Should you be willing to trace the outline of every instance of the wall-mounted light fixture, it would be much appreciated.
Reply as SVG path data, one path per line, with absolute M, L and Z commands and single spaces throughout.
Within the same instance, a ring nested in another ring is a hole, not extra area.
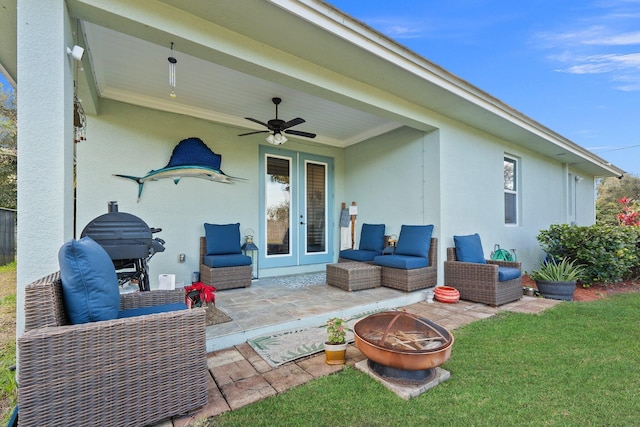
M 84 54 L 84 50 L 81 46 L 75 45 L 71 48 L 67 47 L 67 54 L 77 61 L 81 62 Z

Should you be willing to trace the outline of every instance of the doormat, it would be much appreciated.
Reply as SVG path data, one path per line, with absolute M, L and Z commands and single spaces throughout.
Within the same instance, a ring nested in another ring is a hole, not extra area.
M 292 275 L 282 276 L 270 278 L 264 281 L 268 280 L 279 286 L 283 286 L 290 289 L 294 289 L 303 288 L 308 286 L 321 285 L 326 285 L 326 275 L 324 271 L 319 273 L 312 273 Z
M 320 326 L 298 329 L 284 331 L 268 335 L 260 336 L 247 341 L 250 346 L 272 367 L 277 367 L 285 363 L 307 356 L 323 351 L 325 342 L 327 337 L 326 327 L 322 325 Z M 350 317 L 346 319 L 348 327 L 352 330 L 354 324 L 360 319 L 374 313 L 378 312 L 383 310 L 369 310 Z M 348 344 L 354 341 L 353 331 L 348 331 L 346 337 Z

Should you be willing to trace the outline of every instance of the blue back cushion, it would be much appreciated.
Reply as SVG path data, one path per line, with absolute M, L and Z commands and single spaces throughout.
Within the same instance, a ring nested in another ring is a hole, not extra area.
M 222 225 L 205 223 L 204 226 L 205 230 L 206 246 L 207 255 L 240 254 L 241 252 L 240 235 L 240 223 Z
M 395 252 L 393 253 L 396 255 L 402 255 L 422 257 L 428 258 L 432 233 L 434 226 L 432 225 L 402 225 Z
M 368 224 L 364 223 L 362 226 L 359 246 L 359 250 L 372 251 L 381 254 L 384 248 L 384 240 L 385 224 Z
M 72 324 L 77 324 L 95 321 L 117 319 L 119 309 L 119 290 L 115 268 L 109 256 L 101 246 L 89 237 L 84 237 L 79 240 L 72 240 L 65 243 L 61 248 L 58 255 L 59 261 L 64 304 L 67 317 Z
M 479 235 L 477 233 L 472 235 L 458 236 L 454 236 L 454 241 L 456 252 L 456 257 L 458 261 L 464 262 L 479 263 L 486 264 L 486 260 L 484 256 L 481 240 Z

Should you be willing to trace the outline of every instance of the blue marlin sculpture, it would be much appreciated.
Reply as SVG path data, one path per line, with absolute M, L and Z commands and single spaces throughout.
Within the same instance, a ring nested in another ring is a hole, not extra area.
M 227 175 L 220 169 L 221 161 L 221 155 L 214 153 L 200 138 L 192 137 L 181 141 L 174 149 L 169 162 L 165 167 L 157 170 L 152 170 L 144 176 L 140 177 L 118 174 L 113 174 L 115 176 L 132 180 L 137 182 L 139 186 L 138 193 L 138 202 L 140 199 L 145 181 L 155 181 L 165 178 L 172 178 L 177 185 L 182 177 L 193 177 L 206 179 L 217 182 L 228 183 L 232 183 L 236 180 L 244 180 L 244 179 Z

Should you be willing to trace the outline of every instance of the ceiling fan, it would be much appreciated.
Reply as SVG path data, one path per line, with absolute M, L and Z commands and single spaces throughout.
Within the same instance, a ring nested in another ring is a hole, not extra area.
M 269 130 L 255 131 L 241 134 L 237 136 L 243 136 L 261 133 L 271 132 L 266 141 L 274 145 L 280 145 L 286 142 L 287 138 L 281 133 L 283 132 L 288 134 L 301 136 L 309 138 L 315 138 L 317 134 L 301 131 L 293 130 L 289 128 L 296 126 L 305 122 L 305 120 L 299 117 L 286 122 L 278 118 L 278 105 L 282 102 L 281 98 L 275 97 L 271 99 L 275 106 L 276 112 L 275 119 L 271 119 L 266 123 L 256 119 L 248 117 L 246 119 L 259 124 L 267 128 Z

